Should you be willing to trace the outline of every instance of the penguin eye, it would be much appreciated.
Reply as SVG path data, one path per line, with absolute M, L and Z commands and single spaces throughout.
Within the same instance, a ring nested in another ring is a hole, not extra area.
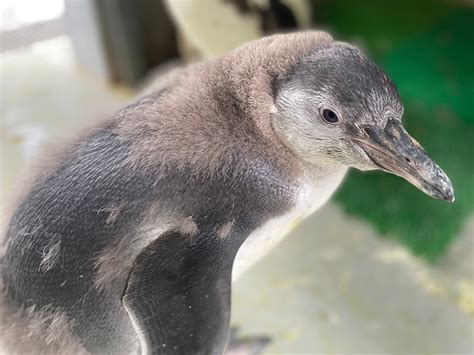
M 321 114 L 324 120 L 329 123 L 337 123 L 339 120 L 337 114 L 333 111 L 329 109 L 323 109 Z

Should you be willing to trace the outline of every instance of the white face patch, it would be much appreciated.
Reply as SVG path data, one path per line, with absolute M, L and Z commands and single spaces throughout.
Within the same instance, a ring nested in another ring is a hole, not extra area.
M 385 125 L 388 119 L 400 119 L 403 109 L 398 92 L 395 86 L 380 68 L 355 47 L 341 42 L 335 42 L 330 45 L 308 54 L 285 75 L 278 78 L 274 84 L 276 110 L 273 115 L 272 126 L 277 134 L 293 152 L 306 162 L 318 164 L 320 162 L 328 161 L 365 170 L 375 168 L 371 160 L 354 145 L 353 139 L 365 136 L 363 125 L 371 125 L 381 128 Z M 323 110 L 331 110 L 338 118 L 333 120 L 324 119 Z
M 341 143 L 344 136 L 342 130 L 338 124 L 329 124 L 323 120 L 320 114 L 320 109 L 327 108 L 337 111 L 337 105 L 331 101 L 330 97 L 321 92 L 319 95 L 302 90 L 297 87 L 289 87 L 281 90 L 277 98 L 275 109 L 276 112 L 272 115 L 272 126 L 275 132 L 285 144 L 289 148 L 299 157 L 308 162 L 314 162 L 319 163 L 325 161 L 331 161 L 338 163 L 336 155 L 331 153 L 340 150 Z

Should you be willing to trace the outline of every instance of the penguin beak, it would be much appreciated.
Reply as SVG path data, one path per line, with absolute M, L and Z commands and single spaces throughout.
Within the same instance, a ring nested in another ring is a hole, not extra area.
M 375 164 L 383 170 L 399 176 L 403 178 L 427 194 L 434 198 L 453 202 L 455 199 L 453 188 L 449 178 L 442 170 L 426 153 L 419 143 L 409 135 L 403 127 L 400 121 L 391 118 L 383 129 L 374 126 L 368 125 L 364 127 L 365 134 L 363 138 L 352 138 L 353 142 L 360 147 Z

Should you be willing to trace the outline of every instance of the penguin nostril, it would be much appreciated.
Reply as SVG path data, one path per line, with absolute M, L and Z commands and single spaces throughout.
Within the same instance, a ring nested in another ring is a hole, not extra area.
M 405 161 L 410 164 L 411 164 L 411 160 L 409 158 L 405 157 Z

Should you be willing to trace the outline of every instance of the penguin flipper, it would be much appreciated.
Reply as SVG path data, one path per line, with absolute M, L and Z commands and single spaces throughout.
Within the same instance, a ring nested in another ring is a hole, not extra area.
M 236 251 L 229 241 L 218 238 L 210 233 L 199 233 L 195 237 L 179 232 L 168 232 L 149 244 L 136 258 L 127 285 L 122 301 L 125 308 L 129 315 L 137 333 L 144 354 L 222 354 L 226 345 L 230 316 L 231 274 L 233 261 Z

